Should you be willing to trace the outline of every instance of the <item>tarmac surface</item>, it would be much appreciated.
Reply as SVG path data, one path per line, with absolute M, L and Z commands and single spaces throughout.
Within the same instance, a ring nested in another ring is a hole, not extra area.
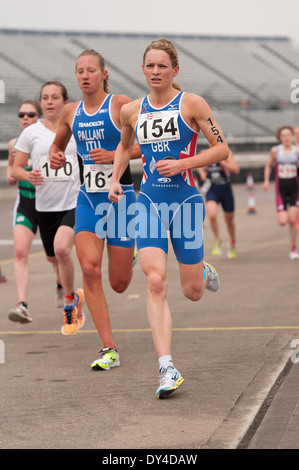
M 13 246 L 11 240 L 11 221 L 16 188 L 0 188 L 1 225 L 0 232 L 0 261 L 7 283 L 0 284 L 1 300 L 0 331 L 0 449 L 124 449 L 169 450 L 236 449 L 299 449 L 299 368 L 297 356 L 299 345 L 299 261 L 290 261 L 288 227 L 279 227 L 276 219 L 273 184 L 266 194 L 258 182 L 254 187 L 256 213 L 248 214 L 249 191 L 243 183 L 234 185 L 236 213 L 238 258 L 234 261 L 226 258 L 228 237 L 224 225 L 222 211 L 218 212 L 225 251 L 219 258 L 212 257 L 213 238 L 207 218 L 204 230 L 206 260 L 215 266 L 220 276 L 221 286 L 217 293 L 206 292 L 200 302 L 192 302 L 183 297 L 180 285 L 176 260 L 170 247 L 168 271 L 169 289 L 168 297 L 173 316 L 173 360 L 185 380 L 178 390 L 165 400 L 157 400 L 155 394 L 158 383 L 158 365 L 146 314 L 146 282 L 139 264 L 134 268 L 133 280 L 125 293 L 117 294 L 108 286 L 106 257 L 103 267 L 103 278 L 115 340 L 120 354 L 121 366 L 108 372 L 94 372 L 89 367 L 102 346 L 86 306 L 87 320 L 83 329 L 72 338 L 61 335 L 62 312 L 54 306 L 55 276 L 43 253 L 38 235 L 32 248 L 29 261 L 30 277 L 29 306 L 34 322 L 24 325 L 8 321 L 8 312 L 17 301 L 13 273 Z M 82 286 L 80 268 L 74 251 L 77 288 Z

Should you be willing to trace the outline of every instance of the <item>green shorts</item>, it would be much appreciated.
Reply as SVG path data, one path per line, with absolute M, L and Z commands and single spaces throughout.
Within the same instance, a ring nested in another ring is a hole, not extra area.
M 22 225 L 28 227 L 36 235 L 38 224 L 37 217 L 37 213 L 35 207 L 35 198 L 28 198 L 20 195 L 19 203 L 16 210 L 16 214 L 13 225 Z

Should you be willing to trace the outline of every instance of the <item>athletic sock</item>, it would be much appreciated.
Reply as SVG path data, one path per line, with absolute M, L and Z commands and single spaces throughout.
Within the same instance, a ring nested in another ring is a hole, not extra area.
M 76 301 L 75 294 L 74 292 L 70 295 L 66 295 L 64 296 L 66 300 L 67 299 L 71 301 L 71 303 L 66 305 L 75 305 Z
M 163 368 L 167 369 L 167 367 L 174 367 L 171 355 L 164 355 L 166 356 L 161 356 L 159 359 L 159 370 L 160 372 Z

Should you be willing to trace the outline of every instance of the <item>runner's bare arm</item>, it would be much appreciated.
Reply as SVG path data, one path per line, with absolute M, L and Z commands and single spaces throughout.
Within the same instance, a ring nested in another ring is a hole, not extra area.
M 240 173 L 240 169 L 238 164 L 231 150 L 230 149 L 228 158 L 225 160 L 221 161 L 221 165 L 226 168 L 227 168 L 230 173 L 238 174 Z
M 136 116 L 137 108 L 135 102 L 122 106 L 120 118 L 122 131 L 121 132 L 121 140 L 115 152 L 114 161 L 114 165 L 109 194 L 108 198 L 113 202 L 118 202 L 119 195 L 122 195 L 122 189 L 119 182 L 121 177 L 130 161 L 133 152 L 135 135 L 134 132 L 134 116 Z
M 13 163 L 16 152 L 14 149 L 15 144 L 17 140 L 16 138 L 9 140 L 8 149 L 8 156 L 7 175 L 7 181 L 9 185 L 13 185 L 16 183 L 16 179 L 13 177 L 12 172 Z
M 269 183 L 271 174 L 272 168 L 277 157 L 278 146 L 275 146 L 271 148 L 270 152 L 270 156 L 267 163 L 266 164 L 264 170 L 264 179 L 263 188 L 266 192 L 267 191 L 269 187 Z
M 37 186 L 41 185 L 43 181 L 43 177 L 41 175 L 41 169 L 35 169 L 29 172 L 24 169 L 28 161 L 29 154 L 16 150 L 16 154 L 15 154 L 12 172 L 14 178 L 17 180 L 29 181 L 32 184 Z
M 65 157 L 64 152 L 67 145 L 72 135 L 71 124 L 75 110 L 77 106 L 77 103 L 71 103 L 66 105 L 61 116 L 59 127 L 53 142 L 49 150 L 50 167 L 54 169 L 58 169 L 65 165 Z

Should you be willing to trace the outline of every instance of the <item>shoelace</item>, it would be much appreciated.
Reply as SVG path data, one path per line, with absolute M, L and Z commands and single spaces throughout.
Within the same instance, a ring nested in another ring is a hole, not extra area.
M 70 324 L 73 322 L 74 315 L 73 315 L 75 308 L 73 305 L 71 306 L 66 305 L 64 308 L 65 319 L 65 323 Z
M 176 372 L 175 370 L 168 367 L 167 369 L 163 368 L 159 376 L 161 385 L 164 385 L 169 378 L 172 380 L 175 380 L 176 378 Z
M 99 351 L 100 357 L 99 355 L 99 359 L 101 359 L 107 354 L 111 353 L 115 351 L 114 349 L 104 348 L 103 349 Z

